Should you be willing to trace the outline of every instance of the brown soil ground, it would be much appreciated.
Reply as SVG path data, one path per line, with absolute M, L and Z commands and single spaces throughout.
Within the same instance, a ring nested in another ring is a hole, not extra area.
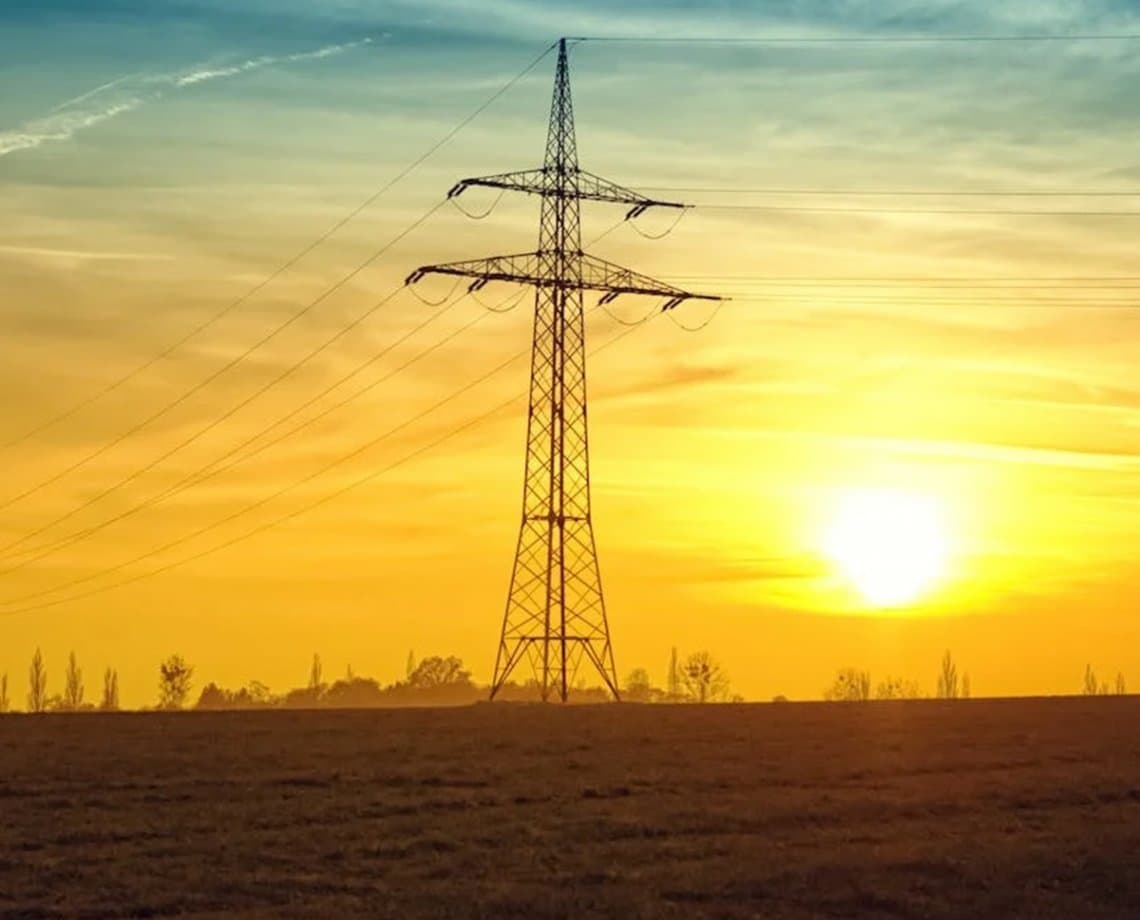
M 582 706 L 482 705 L 456 709 L 93 715 L 0 718 L 0 912 L 4 917 L 176 915 L 442 917 L 1006 917 L 1061 918 L 1140 917 L 1140 697 L 1099 699 L 712 706 Z

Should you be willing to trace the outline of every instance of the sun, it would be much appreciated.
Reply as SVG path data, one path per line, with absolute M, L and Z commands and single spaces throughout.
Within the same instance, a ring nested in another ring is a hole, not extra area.
M 878 607 L 898 607 L 912 603 L 929 590 L 945 573 L 949 552 L 946 525 L 940 504 L 930 496 L 894 489 L 859 489 L 843 493 L 824 535 L 823 551 L 870 605 Z

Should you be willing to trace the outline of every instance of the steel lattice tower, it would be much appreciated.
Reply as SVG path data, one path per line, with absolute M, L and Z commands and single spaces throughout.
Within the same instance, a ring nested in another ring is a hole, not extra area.
M 491 689 L 492 700 L 525 657 L 533 669 L 545 701 L 553 691 L 565 703 L 573 678 L 585 657 L 617 699 L 619 688 L 599 569 L 591 516 L 583 296 L 584 289 L 601 291 L 605 303 L 624 293 L 664 297 L 666 310 L 689 298 L 718 299 L 690 293 L 585 254 L 581 248 L 579 204 L 582 199 L 629 205 L 628 219 L 652 207 L 685 207 L 676 203 L 653 200 L 584 171 L 578 165 L 566 39 L 560 41 L 544 163 L 540 169 L 462 180 L 448 192 L 452 198 L 471 185 L 522 191 L 542 198 L 537 252 L 420 267 L 407 278 L 410 284 L 431 273 L 473 277 L 472 292 L 495 280 L 523 283 L 536 287 L 522 519 Z

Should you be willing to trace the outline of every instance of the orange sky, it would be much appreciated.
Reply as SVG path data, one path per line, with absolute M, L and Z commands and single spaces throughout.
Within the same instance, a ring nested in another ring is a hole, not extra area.
M 631 58 L 585 44 L 573 59 L 582 166 L 624 184 L 708 189 L 838 189 L 837 195 L 673 192 L 701 203 L 840 209 L 836 212 L 698 208 L 659 242 L 619 225 L 592 249 L 601 256 L 677 283 L 734 297 L 705 329 L 691 334 L 659 315 L 590 359 L 595 525 L 620 674 L 642 665 L 661 682 L 671 646 L 711 649 L 747 698 L 817 697 L 841 665 L 913 679 L 932 691 L 940 653 L 951 647 L 978 694 L 1076 692 L 1087 661 L 1107 680 L 1122 672 L 1140 687 L 1135 621 L 1140 392 L 1136 387 L 1135 217 L 960 213 L 972 210 L 1127 211 L 1137 198 L 859 197 L 843 189 L 1123 190 L 1135 186 L 1135 122 L 1112 107 L 1120 82 L 1136 86 L 1138 66 L 1118 48 L 995 54 L 957 49 L 823 57 L 818 51 Z M 524 422 L 518 403 L 311 513 L 165 575 L 47 609 L 23 611 L 21 599 L 117 564 L 236 512 L 383 434 L 528 347 L 530 299 L 502 316 L 462 300 L 355 380 L 356 387 L 392 375 L 355 403 L 227 473 L 14 573 L 0 571 L 0 663 L 21 706 L 28 658 L 41 645 L 57 691 L 68 650 L 76 650 L 93 690 L 106 663 L 119 667 L 125 704 L 151 702 L 160 657 L 177 650 L 195 664 L 200 682 L 303 684 L 314 651 L 334 677 L 348 666 L 386 681 L 401 677 L 407 652 L 460 654 L 481 681 L 489 678 L 518 520 Z M 396 36 L 322 57 L 269 64 L 150 96 L 109 121 L 0 155 L 1 240 L 3 440 L 12 439 L 148 360 L 266 276 L 453 126 L 534 55 L 525 42 L 443 67 Z M 553 64 L 549 60 L 439 154 L 249 302 L 120 390 L 5 454 L 2 502 L 68 467 L 203 380 L 434 205 L 456 178 L 538 165 Z M 397 286 L 415 265 L 533 248 L 537 204 L 506 197 L 483 223 L 446 208 L 296 324 L 172 412 L 60 481 L 0 510 L 0 540 L 9 545 L 137 470 L 238 403 Z M 850 492 L 888 487 L 927 496 L 941 508 L 952 552 L 945 573 L 912 607 L 876 612 L 842 578 L 822 548 L 829 519 Z M 295 375 L 119 491 L 30 541 L 35 546 L 96 524 L 171 486 L 292 409 L 421 322 L 432 310 L 404 292 Z M 520 359 L 466 394 L 300 489 L 122 575 L 193 555 L 391 464 L 524 390 L 527 364 Z M 33 113 L 6 102 L 0 139 L 30 136 Z M 622 215 L 594 205 L 584 210 L 584 240 L 610 230 Z M 57 100 L 100 84 L 109 74 L 86 62 Z M 595 310 L 587 334 L 596 348 L 626 328 Z M 628 299 L 612 307 L 627 322 L 655 306 Z M 399 372 L 405 362 L 478 317 L 478 323 Z M 699 326 L 712 308 L 692 303 L 676 319 Z M 463 204 L 481 211 L 494 195 L 471 190 Z M 641 229 L 656 234 L 673 218 L 648 214 Z M 240 44 L 230 57 L 239 62 L 265 50 Z M 445 295 L 449 284 L 425 282 L 423 296 Z M 512 291 L 489 288 L 483 300 L 500 304 Z M 334 45 L 289 45 L 291 55 Z M 1001 86 L 1002 106 L 983 90 Z

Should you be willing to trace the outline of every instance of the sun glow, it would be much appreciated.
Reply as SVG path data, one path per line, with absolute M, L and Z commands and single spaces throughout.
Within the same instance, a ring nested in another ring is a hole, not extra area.
M 914 602 L 945 574 L 949 551 L 947 532 L 941 505 L 929 496 L 898 490 L 880 489 L 861 489 L 844 493 L 822 540 L 824 552 L 869 604 L 879 607 L 898 607 Z

